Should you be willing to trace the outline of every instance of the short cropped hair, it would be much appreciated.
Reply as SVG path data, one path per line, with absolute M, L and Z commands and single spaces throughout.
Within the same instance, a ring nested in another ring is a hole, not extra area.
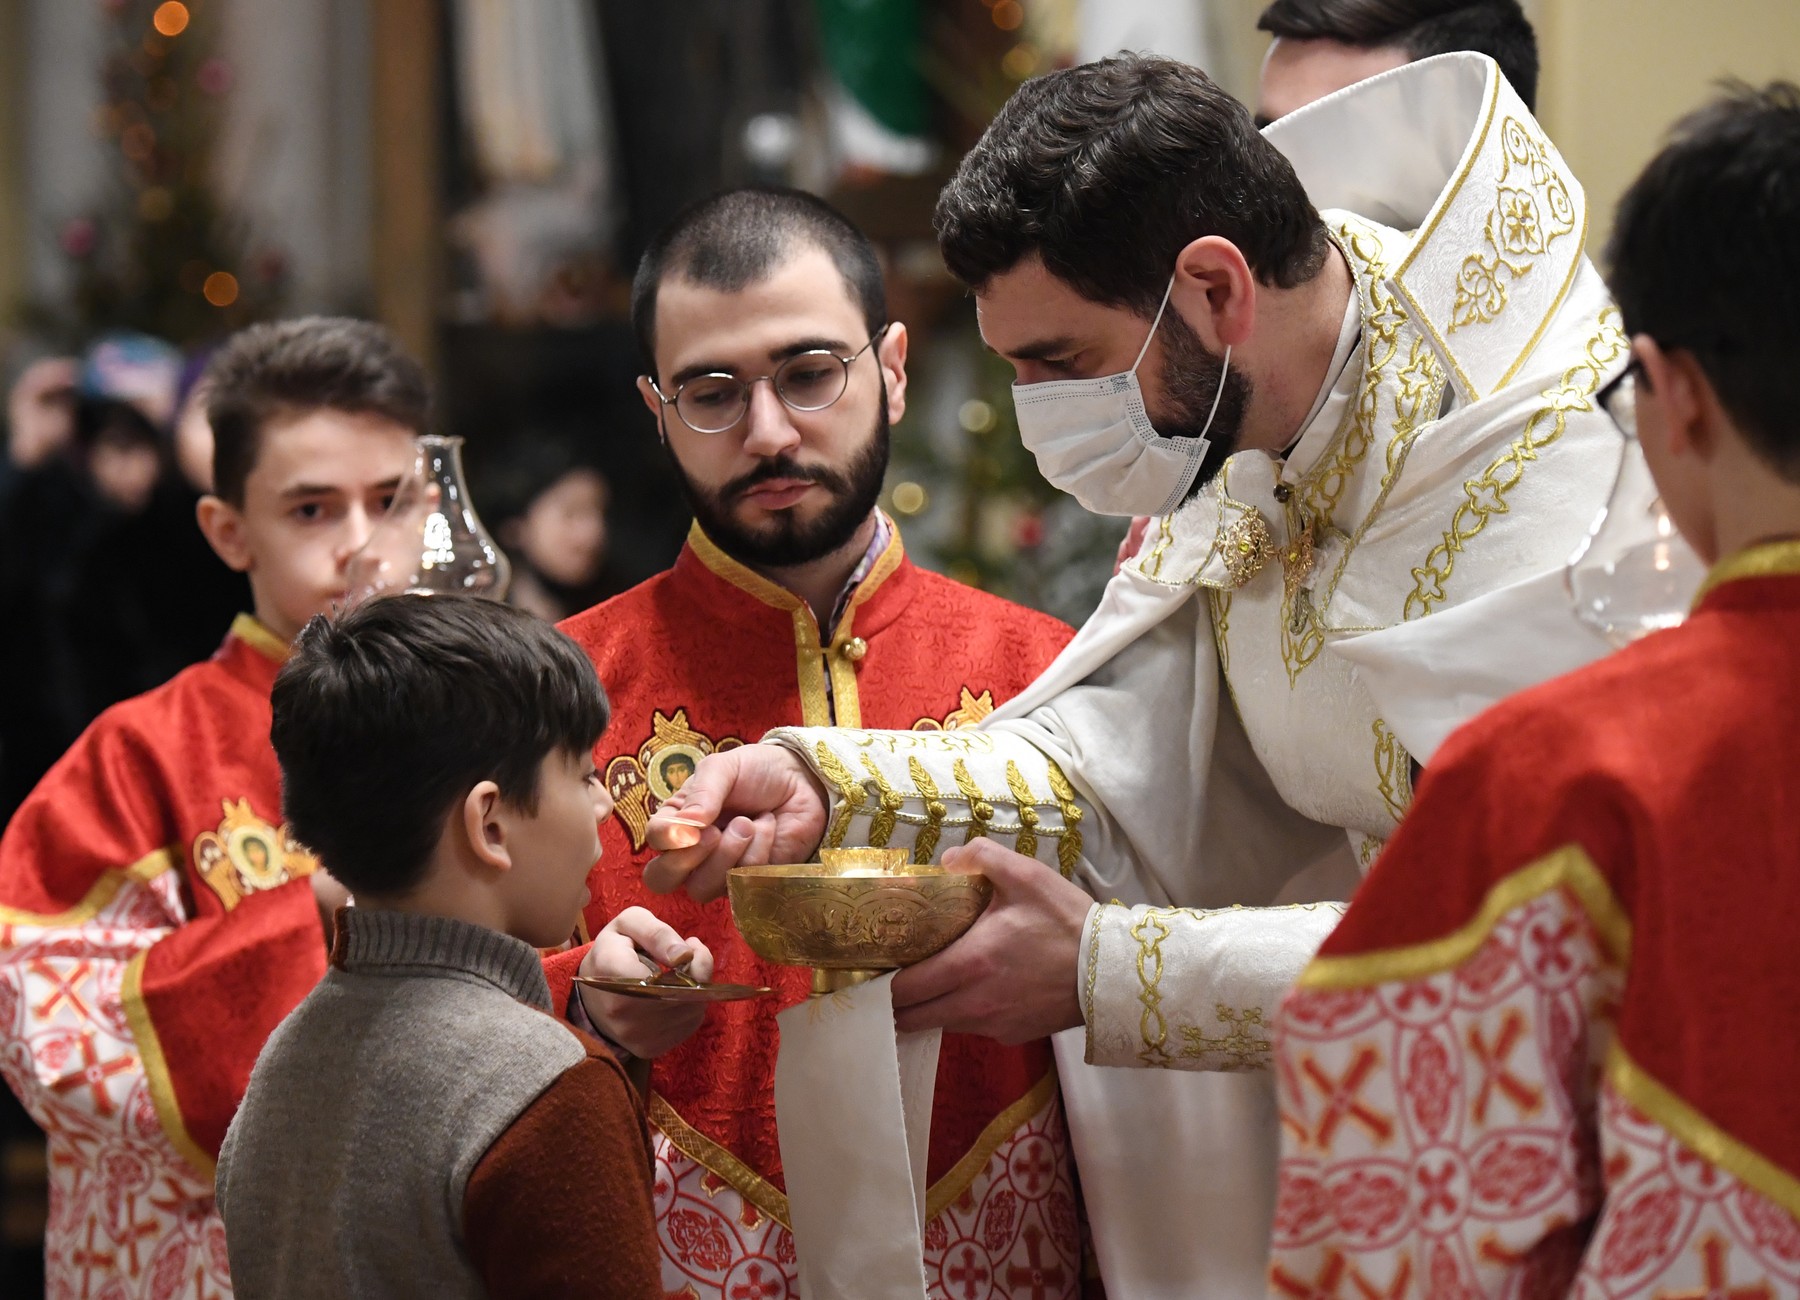
M 1015 92 L 946 185 L 936 205 L 935 226 L 944 259 L 954 275 L 975 291 L 1035 252 L 1049 271 L 1090 301 L 1151 315 L 1162 298 L 1180 249 L 1196 238 L 1216 234 L 1234 242 L 1261 283 L 1287 288 L 1310 280 L 1325 263 L 1325 227 L 1287 159 L 1257 131 L 1247 109 L 1198 69 L 1167 58 L 1125 54 L 1032 78 Z
M 632 285 L 632 324 L 646 368 L 653 375 L 657 293 L 664 280 L 674 277 L 732 294 L 769 277 L 792 256 L 810 247 L 828 253 L 843 279 L 851 299 L 861 311 L 871 337 L 888 322 L 884 283 L 878 258 L 868 237 L 835 208 L 815 195 L 784 187 L 751 186 L 722 191 L 687 206 L 655 235 L 640 260 Z
M 508 804 L 535 814 L 541 764 L 553 753 L 584 757 L 597 742 L 609 719 L 609 704 L 590 660 L 568 636 L 519 609 L 465 595 L 401 595 L 374 600 L 337 617 L 317 616 L 309 622 L 273 686 L 271 738 L 281 766 L 284 814 L 294 835 L 353 893 L 399 895 L 422 881 L 447 819 L 477 783 L 492 779 Z
M 263 435 L 272 422 L 297 419 L 322 409 L 379 416 L 420 435 L 429 430 L 430 386 L 423 368 L 405 353 L 389 330 L 371 322 L 348 318 L 308 317 L 251 326 L 228 339 L 207 368 L 207 414 L 214 438 L 214 481 L 216 494 L 233 505 L 242 507 L 246 481 L 256 462 Z
M 1685 349 L 1694 356 L 1735 424 L 1756 453 L 1787 480 L 1800 484 L 1800 317 L 1794 309 L 1800 282 L 1800 86 L 1776 81 L 1761 89 L 1733 83 L 1722 97 L 1679 121 L 1668 142 L 1621 197 L 1607 254 L 1611 285 L 1629 334 L 1648 334 L 1666 349 Z
M 1403 50 L 1414 61 L 1446 52 L 1473 51 L 1492 57 L 1522 100 L 1534 110 L 1540 65 L 1535 32 L 1517 0 L 1274 0 L 1258 18 L 1258 28 L 1276 37 L 1299 40 L 1327 40 L 1363 48 L 1393 47 Z

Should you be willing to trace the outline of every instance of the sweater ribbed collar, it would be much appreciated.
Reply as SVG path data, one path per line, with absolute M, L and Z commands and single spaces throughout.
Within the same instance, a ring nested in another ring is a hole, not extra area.
M 540 956 L 530 944 L 500 932 L 456 919 L 350 906 L 339 911 L 331 963 L 338 968 L 356 973 L 429 976 L 439 972 L 470 975 L 489 983 L 519 1001 L 550 1013 L 551 999 Z

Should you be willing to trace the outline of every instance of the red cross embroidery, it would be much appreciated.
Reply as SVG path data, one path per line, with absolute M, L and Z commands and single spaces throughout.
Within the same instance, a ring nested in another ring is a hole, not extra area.
M 1435 1173 L 1421 1164 L 1415 1169 L 1415 1177 L 1424 1195 L 1419 1207 L 1420 1216 L 1428 1216 L 1440 1203 L 1444 1213 L 1454 1215 L 1459 1203 L 1450 1190 L 1458 1172 L 1453 1164 L 1447 1164 Z
M 1698 1247 L 1702 1260 L 1705 1280 L 1701 1290 L 1660 1293 L 1655 1300 L 1774 1300 L 1774 1293 L 1765 1281 L 1733 1287 L 1728 1280 L 1727 1258 L 1728 1248 L 1723 1238 L 1716 1234 L 1710 1234 L 1699 1241 Z
M 1543 1097 L 1541 1089 L 1529 1085 L 1512 1073 L 1506 1063 L 1525 1033 L 1527 1025 L 1524 1015 L 1515 1007 L 1507 1009 L 1494 1042 L 1490 1044 L 1481 1036 L 1480 1026 L 1471 1026 L 1468 1038 L 1470 1047 L 1482 1071 L 1482 1081 L 1472 1110 L 1477 1123 L 1486 1123 L 1488 1106 L 1493 1091 L 1498 1087 L 1526 1116 L 1535 1113 L 1542 1105 Z
M 1402 1011 L 1410 1011 L 1415 1000 L 1423 1000 L 1428 1007 L 1435 1008 L 1440 1005 L 1443 999 L 1442 993 L 1430 984 L 1422 981 L 1413 981 L 1404 985 L 1399 993 L 1394 996 L 1394 1004 Z
M 135 1213 L 138 1203 L 136 1198 L 127 1198 L 123 1229 L 118 1239 L 120 1245 L 127 1249 L 129 1256 L 129 1276 L 135 1276 L 140 1272 L 139 1243 L 155 1235 L 161 1226 L 154 1216 L 143 1220 L 138 1220 Z
M 90 1295 L 91 1275 L 98 1270 L 112 1271 L 116 1262 L 116 1253 L 112 1251 L 96 1251 L 94 1238 L 98 1225 L 95 1219 L 90 1218 L 87 1223 L 86 1246 L 77 1246 L 70 1254 L 70 1264 L 81 1271 L 83 1280 L 81 1294 L 84 1300 Z
M 1297 1278 L 1279 1265 L 1271 1267 L 1270 1284 L 1281 1293 L 1299 1300 L 1339 1300 L 1339 1286 L 1347 1279 L 1363 1300 L 1399 1300 L 1407 1294 L 1412 1270 L 1410 1255 L 1403 1254 L 1393 1282 L 1385 1291 L 1369 1283 L 1358 1270 L 1349 1267 L 1347 1256 L 1333 1249 L 1328 1255 L 1319 1275 L 1311 1281 Z
M 1341 1122 L 1347 1118 L 1357 1120 L 1378 1142 L 1385 1143 L 1393 1136 L 1394 1120 L 1359 1099 L 1360 1090 L 1379 1063 L 1379 1056 L 1373 1047 L 1365 1045 L 1359 1049 L 1340 1079 L 1333 1080 L 1310 1054 L 1302 1063 L 1302 1071 L 1320 1090 L 1327 1100 L 1314 1141 L 1322 1149 L 1326 1149 Z
M 92 1012 L 79 995 L 78 989 L 93 976 L 92 963 L 85 959 L 77 963 L 64 975 L 46 959 L 36 958 L 29 963 L 28 972 L 52 984 L 51 990 L 44 1000 L 33 1008 L 34 1014 L 40 1018 L 46 1018 L 59 1003 L 66 1003 L 82 1019 L 92 1018 Z
M 1029 1260 L 1029 1266 L 1009 1265 L 1006 1276 L 1009 1288 L 1031 1287 L 1030 1300 L 1048 1300 L 1054 1293 L 1050 1288 L 1061 1288 L 1066 1280 L 1066 1274 L 1059 1264 L 1046 1265 L 1040 1258 L 1043 1239 L 1043 1232 L 1035 1223 L 1025 1228 L 1023 1233 Z
M 752 1260 L 747 1267 L 745 1281 L 731 1288 L 729 1300 L 772 1300 L 786 1292 L 785 1280 L 778 1277 L 764 1278 L 762 1263 Z
M 117 1109 L 106 1089 L 106 1079 L 132 1069 L 136 1066 L 136 1057 L 128 1052 L 103 1063 L 99 1061 L 94 1042 L 94 1034 L 82 1035 L 80 1046 L 83 1063 L 81 1067 L 53 1081 L 50 1090 L 62 1095 L 86 1085 L 92 1089 L 95 1112 L 102 1117 L 111 1117 Z
M 1026 1196 L 1035 1198 L 1041 1180 L 1047 1179 L 1054 1171 L 1054 1163 L 1043 1149 L 1043 1144 L 1033 1142 L 1029 1149 L 1031 1153 L 1029 1158 L 1018 1162 L 1016 1176 L 1023 1184 L 1023 1190 Z
M 1338 1290 L 1348 1266 L 1347 1258 L 1339 1251 L 1334 1250 L 1329 1252 L 1318 1276 L 1310 1280 L 1299 1279 L 1279 1264 L 1271 1268 L 1270 1279 L 1271 1285 L 1283 1294 L 1298 1300 L 1338 1300 Z
M 961 1287 L 964 1300 L 975 1300 L 977 1284 L 987 1283 L 991 1272 L 979 1262 L 972 1246 L 965 1244 L 962 1249 L 963 1255 L 962 1263 L 950 1269 L 947 1275 L 953 1287 Z
M 1541 976 L 1556 972 L 1569 972 L 1575 967 L 1575 959 L 1566 946 L 1579 932 L 1580 926 L 1575 919 L 1564 919 L 1553 931 L 1541 920 L 1531 924 L 1529 935 L 1540 953 L 1535 972 Z

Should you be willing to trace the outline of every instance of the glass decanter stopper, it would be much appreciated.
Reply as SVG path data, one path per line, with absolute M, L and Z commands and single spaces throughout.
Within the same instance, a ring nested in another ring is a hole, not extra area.
M 1601 632 L 1617 648 L 1650 634 L 1682 623 L 1705 574 L 1705 566 L 1679 534 L 1658 493 L 1636 441 L 1626 442 L 1614 490 L 1565 570 L 1565 583 L 1578 617 Z
M 508 592 L 511 564 L 481 523 L 470 499 L 461 460 L 462 437 L 428 435 L 418 438 L 418 455 L 413 471 L 399 486 L 393 502 L 351 565 L 349 588 L 351 603 L 383 594 L 470 594 L 500 600 Z

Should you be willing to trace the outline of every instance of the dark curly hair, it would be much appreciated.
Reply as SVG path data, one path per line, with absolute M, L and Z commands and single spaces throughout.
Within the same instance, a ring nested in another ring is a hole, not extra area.
M 944 188 L 936 206 L 935 225 L 944 259 L 954 274 L 974 290 L 1035 252 L 1050 272 L 1092 301 L 1150 315 L 1158 305 L 1180 249 L 1198 237 L 1216 234 L 1232 240 L 1262 283 L 1287 288 L 1310 280 L 1324 264 L 1327 246 L 1324 226 L 1287 159 L 1258 133 L 1247 110 L 1197 68 L 1166 58 L 1126 54 L 1033 78 L 1016 91 Z

